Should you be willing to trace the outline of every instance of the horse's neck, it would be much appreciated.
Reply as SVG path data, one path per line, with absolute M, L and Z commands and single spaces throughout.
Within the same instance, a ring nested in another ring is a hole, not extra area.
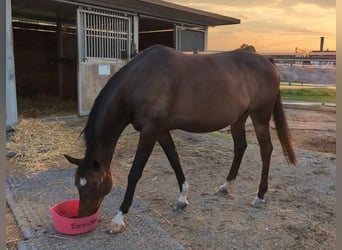
M 87 145 L 87 150 L 86 155 L 100 163 L 104 168 L 110 168 L 110 165 L 116 145 L 118 140 L 120 136 L 127 124 L 123 122 L 116 124 L 106 123 L 97 125 L 100 127 L 94 128 L 94 137 L 91 143 Z M 113 122 L 120 120 L 112 119 Z

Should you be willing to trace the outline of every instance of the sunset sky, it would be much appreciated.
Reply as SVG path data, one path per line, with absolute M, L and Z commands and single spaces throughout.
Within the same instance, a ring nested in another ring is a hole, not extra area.
M 209 35 L 208 50 L 231 50 L 240 47 L 243 43 L 252 45 L 256 48 L 257 52 L 294 52 L 296 47 L 308 50 L 319 50 L 321 36 L 325 37 L 324 49 L 336 50 L 336 1 L 330 0 L 224 0 L 166 0 L 170 2 L 227 16 L 237 18 L 241 20 L 241 24 L 236 25 L 218 26 L 213 28 L 209 28 Z

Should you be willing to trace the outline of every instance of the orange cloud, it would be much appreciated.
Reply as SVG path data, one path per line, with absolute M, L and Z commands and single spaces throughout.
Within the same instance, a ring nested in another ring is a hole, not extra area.
M 325 44 L 324 49 L 336 50 L 336 2 L 331 0 L 323 1 L 318 0 L 284 1 L 268 1 L 264 0 L 258 1 L 251 0 L 239 1 L 215 0 L 182 0 L 168 1 L 171 2 L 203 10 L 241 19 L 241 24 L 235 25 L 220 26 L 209 29 L 209 50 L 230 50 L 239 47 L 242 43 L 250 44 L 256 47 L 257 51 L 264 52 L 266 51 L 293 52 L 296 46 L 310 50 L 315 50 L 319 49 L 321 35 L 325 37 Z

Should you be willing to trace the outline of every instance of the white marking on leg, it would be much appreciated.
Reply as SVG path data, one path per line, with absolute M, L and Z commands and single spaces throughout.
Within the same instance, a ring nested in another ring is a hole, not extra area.
M 87 180 L 84 178 L 80 178 L 80 186 L 85 186 L 87 184 Z
M 183 203 L 187 203 L 188 201 L 187 202 L 187 197 L 189 189 L 189 186 L 187 182 L 185 181 L 182 185 L 182 191 L 178 199 L 178 202 Z
M 262 205 L 263 203 L 264 205 L 265 201 L 264 199 L 261 199 L 257 196 L 256 196 L 253 201 L 252 204 L 252 206 L 256 208 L 260 208 Z
M 114 218 L 112 219 L 112 223 L 118 225 L 124 224 L 124 217 L 122 211 L 118 211 Z
M 108 232 L 111 234 L 116 234 L 120 233 L 124 231 L 126 227 L 124 221 L 124 216 L 122 212 L 123 211 L 119 211 L 112 220 L 110 224 Z
M 231 193 L 232 189 L 232 187 L 234 183 L 235 180 L 231 180 L 233 181 L 227 181 L 222 185 L 219 187 L 218 192 L 221 192 L 227 194 Z

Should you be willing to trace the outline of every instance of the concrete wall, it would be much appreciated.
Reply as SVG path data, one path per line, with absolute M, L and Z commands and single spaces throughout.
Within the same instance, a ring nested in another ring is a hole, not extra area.
M 294 65 L 277 65 L 281 75 L 281 80 L 287 82 L 298 82 L 318 84 L 336 84 L 336 68 L 332 67 L 326 67 L 328 68 L 320 67 L 306 67 Z
M 107 82 L 110 78 L 116 72 L 123 66 L 127 63 L 127 60 L 119 60 L 115 63 L 101 62 L 95 63 L 79 63 L 79 77 L 78 81 L 79 87 L 78 91 L 79 95 L 79 115 L 87 115 L 91 108 L 96 97 Z M 109 67 L 108 71 L 105 69 Z

